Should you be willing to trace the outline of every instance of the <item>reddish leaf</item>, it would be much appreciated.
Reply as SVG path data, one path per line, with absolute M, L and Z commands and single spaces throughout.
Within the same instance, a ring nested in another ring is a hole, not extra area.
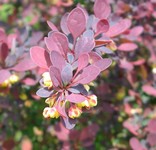
M 91 65 L 83 69 L 83 71 L 80 76 L 79 76 L 77 80 L 78 80 L 78 83 L 85 84 L 87 84 L 94 80 L 99 74 L 100 73 L 100 69 L 98 67 Z
M 57 27 L 51 22 L 49 21 L 47 21 L 48 26 L 50 27 L 52 31 L 58 31 Z
M 131 62 L 133 65 L 138 66 L 139 66 L 145 63 L 145 59 L 139 59 L 139 60 Z
M 142 90 L 146 93 L 155 97 L 156 97 L 156 88 L 155 88 L 150 85 L 144 85 L 142 88 Z
M 111 9 L 107 1 L 108 0 L 96 0 L 94 6 L 94 12 L 96 17 L 100 19 L 104 19 L 108 18 L 109 14 L 110 16 Z
M 147 149 L 143 147 L 137 138 L 134 137 L 130 139 L 130 146 L 131 146 L 133 150 L 147 150 Z
M 147 137 L 147 141 L 150 145 L 151 146 L 156 146 L 156 134 L 150 133 L 149 133 Z
M 64 84 L 67 85 L 71 80 L 73 76 L 73 69 L 71 65 L 70 64 L 66 64 L 66 65 L 63 69 L 61 73 L 61 77 Z
M 46 37 L 45 40 L 46 45 L 50 52 L 51 51 L 56 51 L 65 56 L 66 56 L 66 55 L 68 51 L 68 40 L 66 36 L 60 32 L 52 32 L 49 37 Z
M 30 50 L 30 54 L 31 58 L 35 64 L 36 64 L 40 67 L 42 68 L 46 68 L 47 69 L 50 63 L 49 59 L 49 55 L 46 51 L 46 50 L 40 47 L 36 46 L 32 47 Z
M 77 42 L 75 48 L 75 53 L 76 57 L 79 57 L 81 54 L 86 53 L 90 53 L 88 52 L 92 51 L 93 47 L 94 49 L 95 43 L 94 38 L 85 37 L 81 37 Z
M 123 19 L 121 20 L 114 25 L 112 26 L 110 26 L 109 31 L 105 34 L 110 37 L 114 37 L 126 31 L 131 25 L 131 21 L 128 19 Z
M 9 78 L 11 74 L 10 73 L 8 70 L 2 70 L 4 69 L 0 70 L 0 83 L 2 83 Z
M 67 25 L 69 30 L 73 36 L 75 38 L 76 38 L 80 35 L 81 35 L 84 30 L 85 30 L 86 26 L 86 21 L 87 23 L 85 15 L 82 9 L 78 7 L 74 9 L 73 9 L 69 15 L 67 19 Z
M 149 121 L 148 125 L 146 130 L 150 132 L 151 133 L 152 133 L 156 134 L 156 119 L 153 119 Z
M 120 67 L 129 71 L 133 70 L 134 67 L 133 66 L 131 63 L 124 59 L 122 60 L 120 60 Z
M 77 72 L 78 72 L 88 65 L 89 61 L 89 57 L 88 54 L 82 54 L 78 59 L 78 68 Z
M 103 59 L 102 58 L 99 54 L 95 52 L 91 52 L 90 54 L 89 52 L 90 60 L 91 65 L 92 64 L 99 60 Z
M 0 43 L 0 63 L 4 63 L 5 60 L 8 55 L 9 51 L 7 44 L 3 43 Z
M 73 94 L 73 93 L 69 95 L 66 97 L 67 100 L 73 103 L 80 103 L 86 100 L 86 97 L 80 94 Z
M 137 26 L 135 27 L 130 30 L 130 34 L 134 36 L 139 36 L 143 31 L 144 30 L 142 26 Z
M 29 58 L 24 58 L 23 60 L 19 61 L 19 63 L 10 69 L 13 70 L 21 72 L 33 69 L 37 67 L 35 63 L 34 65 L 34 62 Z
M 107 20 L 105 19 L 101 19 L 103 20 L 99 20 L 97 24 L 96 30 L 96 34 L 104 33 L 108 31 L 109 29 L 109 24 Z
M 112 64 L 112 60 L 108 58 L 104 58 L 104 59 L 99 60 L 93 64 L 95 66 L 99 68 L 101 70 L 99 71 L 104 71 L 105 70 Z
M 139 47 L 134 43 L 125 43 L 121 44 L 118 48 L 118 50 L 127 52 L 132 51 L 133 51 Z
M 66 63 L 65 59 L 64 58 L 61 54 L 56 51 L 52 51 L 50 54 L 50 57 L 52 65 L 60 70 L 60 72 L 61 72 Z
M 64 32 L 67 36 L 70 32 L 67 26 L 67 18 L 69 14 L 70 13 L 65 13 L 61 19 L 60 25 L 63 32 Z

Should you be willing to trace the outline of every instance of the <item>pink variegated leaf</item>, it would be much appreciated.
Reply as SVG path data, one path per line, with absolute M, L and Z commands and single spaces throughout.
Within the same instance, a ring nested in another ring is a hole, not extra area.
M 106 19 L 102 19 L 98 21 L 96 28 L 96 34 L 104 33 L 108 31 L 109 29 L 109 24 L 107 20 Z
M 66 66 L 62 69 L 61 76 L 62 80 L 65 86 L 66 84 L 67 86 L 68 82 L 69 84 L 73 76 L 73 68 L 70 64 L 66 64 Z
M 107 0 L 96 0 L 94 6 L 94 13 L 97 18 L 102 19 L 107 19 L 111 12 L 111 9 L 109 4 Z
M 2 69 L 1 71 L 0 69 L 0 84 L 4 82 L 6 80 L 11 76 L 10 72 L 7 70 Z
M 81 8 L 77 7 L 78 8 L 73 9 L 70 13 L 67 19 L 67 25 L 69 30 L 73 36 L 75 38 L 76 38 L 80 35 L 82 34 L 86 27 L 86 23 L 87 23 L 86 17 L 83 10 Z
M 0 42 L 4 42 L 7 43 L 7 37 L 4 31 L 2 30 L 0 30 Z
M 78 68 L 77 72 L 78 72 L 88 65 L 89 61 L 89 55 L 87 54 L 82 54 L 78 59 Z
M 155 88 L 150 85 L 144 85 L 142 88 L 143 91 L 149 95 L 151 95 L 155 97 L 156 97 L 156 88 Z
M 69 14 L 70 13 L 65 13 L 61 19 L 60 25 L 63 32 L 64 32 L 67 36 L 70 32 L 67 26 L 67 18 Z
M 21 72 L 26 71 L 33 69 L 37 67 L 35 63 L 29 58 L 25 58 L 23 59 L 18 62 L 19 63 L 10 69 L 13 70 Z
M 45 40 L 46 45 L 49 51 L 56 51 L 60 53 L 62 55 L 66 56 L 66 55 L 68 51 L 68 40 L 66 36 L 60 32 L 53 32 L 48 36 L 50 37 L 46 37 Z
M 47 21 L 48 26 L 50 27 L 52 31 L 58 31 L 57 27 L 51 22 L 49 21 Z
M 99 71 L 104 71 L 105 70 L 112 64 L 112 60 L 109 58 L 106 58 L 99 60 L 93 64 L 95 66 L 99 68 L 101 70 Z
M 55 87 L 62 86 L 61 74 L 59 69 L 55 67 L 51 66 L 49 69 L 49 71 L 51 79 L 52 82 Z
M 48 67 L 51 63 L 50 62 L 49 55 L 46 50 L 38 46 L 35 46 L 30 49 L 30 54 L 31 58 L 35 64 L 37 64 L 39 67 L 47 69 Z
M 83 72 L 82 72 L 77 80 L 77 82 L 83 84 L 87 84 L 94 80 L 95 78 L 96 80 L 96 78 L 100 73 L 101 70 L 97 67 L 92 65 L 89 66 L 83 69 Z
M 85 37 L 81 37 L 77 42 L 75 48 L 75 53 L 76 57 L 78 57 L 82 54 L 84 53 L 88 53 L 92 51 L 92 50 L 95 46 L 95 42 L 93 38 Z
M 126 31 L 131 25 L 131 21 L 128 19 L 123 19 L 121 20 L 112 26 L 111 25 L 108 32 L 106 32 L 106 35 L 110 37 L 114 37 Z
M 68 118 L 65 108 L 66 102 L 62 104 L 62 100 L 60 99 L 59 98 L 61 98 L 60 96 L 58 99 L 56 102 L 56 105 L 55 106 L 60 115 L 65 118 Z
M 60 70 L 60 73 L 64 67 L 66 63 L 65 59 L 61 54 L 56 51 L 52 51 L 50 54 L 50 57 L 52 65 Z
M 133 43 L 124 43 L 120 45 L 119 44 L 118 50 L 127 52 L 136 50 L 138 48 L 137 44 Z
M 130 139 L 130 146 L 131 146 L 133 150 L 148 150 L 142 146 L 144 145 L 141 145 L 141 144 L 137 138 L 134 137 Z
M 86 97 L 80 94 L 73 94 L 73 93 L 69 95 L 65 98 L 70 102 L 75 103 L 80 103 L 86 100 Z

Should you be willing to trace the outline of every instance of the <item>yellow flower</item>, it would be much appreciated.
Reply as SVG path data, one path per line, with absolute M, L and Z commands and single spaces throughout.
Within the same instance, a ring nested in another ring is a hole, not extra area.
M 42 75 L 43 79 L 43 83 L 45 87 L 52 87 L 52 83 L 49 72 L 44 72 Z
M 82 112 L 82 110 L 78 107 L 75 105 L 73 106 L 71 106 L 68 111 L 68 116 L 73 119 L 76 118 L 80 117 L 80 116 Z
M 86 107 L 90 107 L 88 100 L 86 100 L 82 102 L 77 104 L 77 105 L 79 108 Z
M 106 47 L 112 50 L 113 51 L 115 51 L 117 49 L 116 44 L 112 41 L 109 43 L 108 43 Z
M 90 107 L 93 107 L 97 105 L 97 96 L 95 95 L 92 95 L 88 96 L 88 102 Z
M 46 107 L 43 112 L 43 116 L 46 118 L 58 118 L 60 116 L 58 112 L 55 107 L 49 108 L 51 107 Z
M 19 81 L 19 76 L 15 74 L 14 74 L 10 76 L 9 81 L 12 85 L 13 84 Z

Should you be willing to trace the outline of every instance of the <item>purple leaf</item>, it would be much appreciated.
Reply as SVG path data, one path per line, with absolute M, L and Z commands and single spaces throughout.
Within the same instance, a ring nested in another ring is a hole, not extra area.
M 99 74 L 100 73 L 100 69 L 98 67 L 91 65 L 83 69 L 83 71 L 80 75 L 78 79 L 77 77 L 77 82 L 83 84 L 87 84 L 94 80 Z
M 75 48 L 75 53 L 76 57 L 78 57 L 82 54 L 85 53 L 89 53 L 91 51 L 93 51 L 91 50 L 95 47 L 95 43 L 94 38 L 85 37 L 81 37 L 77 42 Z
M 99 20 L 96 27 L 96 35 L 98 35 L 98 34 L 107 32 L 109 29 L 109 24 L 107 20 L 105 19 L 101 19 L 103 20 Z
M 10 72 L 7 70 L 2 69 L 1 71 L 0 69 L 0 84 L 4 82 L 6 80 L 11 76 Z
M 48 26 L 50 27 L 52 31 L 58 31 L 57 27 L 51 22 L 49 21 L 47 21 Z
M 105 70 L 112 64 L 112 60 L 109 58 L 106 58 L 102 59 L 94 63 L 93 65 L 99 68 L 101 70 L 99 71 L 104 71 Z
M 52 51 L 50 54 L 50 57 L 52 65 L 60 70 L 60 72 L 61 72 L 66 63 L 65 59 L 64 58 L 61 54 L 56 51 Z
M 70 34 L 70 32 L 67 26 L 67 18 L 69 14 L 70 13 L 65 13 L 61 19 L 60 25 L 62 30 L 66 35 Z
M 126 31 L 131 25 L 131 21 L 128 19 L 123 19 L 121 20 L 114 25 L 112 26 L 110 26 L 109 31 L 105 34 L 110 37 L 114 37 Z
M 72 93 L 76 94 L 80 93 L 87 96 L 88 94 L 87 90 L 86 90 L 82 84 L 78 84 L 77 86 L 74 86 L 68 89 L 68 91 L 72 92 Z
M 58 68 L 51 66 L 49 70 L 51 79 L 54 86 L 57 87 L 62 84 L 61 79 L 61 74 Z
M 35 64 L 37 64 L 39 67 L 47 69 L 50 64 L 49 54 L 46 52 L 46 50 L 40 47 L 36 46 L 32 47 L 30 50 L 30 54 L 31 58 Z
M 68 117 L 67 118 L 63 117 L 61 117 L 62 122 L 65 127 L 70 130 L 74 128 L 76 124 L 76 119 L 72 119 Z
M 134 43 L 125 43 L 121 44 L 118 48 L 118 50 L 127 52 L 132 51 L 133 51 L 139 47 Z
M 147 137 L 147 141 L 150 145 L 151 146 L 156 146 L 156 134 L 154 133 L 149 133 Z
M 46 98 L 51 96 L 53 92 L 52 90 L 48 90 L 47 88 L 43 88 L 39 89 L 36 93 L 37 95 L 43 98 Z
M 107 19 L 110 14 L 111 10 L 111 9 L 107 1 L 108 0 L 96 0 L 94 6 L 94 12 L 96 17 L 100 19 Z
M 73 9 L 70 13 L 67 19 L 67 25 L 69 30 L 73 36 L 75 38 L 76 38 L 80 35 L 82 34 L 86 27 L 86 21 L 87 23 L 86 19 L 85 14 L 83 10 L 81 8 L 77 7 L 78 8 Z
M 21 60 L 18 62 L 19 63 L 10 69 L 13 70 L 21 72 L 33 69 L 37 67 L 35 63 L 34 65 L 34 62 L 29 58 L 25 58 Z
M 66 56 L 66 55 L 68 51 L 68 41 L 67 37 L 63 34 L 59 32 L 53 32 L 48 36 L 50 37 L 45 37 L 45 41 L 46 45 L 50 52 L 51 51 L 56 51 L 65 56 Z
M 82 54 L 78 59 L 78 68 L 77 72 L 78 72 L 88 65 L 89 61 L 89 55 L 87 54 Z
M 64 84 L 67 85 L 69 83 L 70 83 L 71 80 L 73 76 L 73 69 L 71 65 L 70 64 L 66 64 L 66 65 L 63 69 L 61 73 L 61 77 Z
M 75 103 L 80 103 L 86 100 L 86 97 L 80 94 L 73 94 L 73 93 L 69 95 L 65 98 L 70 102 Z

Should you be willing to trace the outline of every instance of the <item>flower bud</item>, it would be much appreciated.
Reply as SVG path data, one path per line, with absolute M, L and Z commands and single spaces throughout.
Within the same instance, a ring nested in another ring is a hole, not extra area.
M 77 118 L 81 115 L 82 111 L 80 108 L 75 105 L 73 106 L 71 106 L 68 111 L 68 116 L 73 119 L 76 118 Z
M 9 81 L 12 85 L 13 84 L 19 81 L 19 77 L 15 74 L 14 74 L 10 76 Z
M 88 96 L 88 102 L 90 107 L 93 107 L 97 105 L 97 96 L 95 95 L 92 95 Z
M 117 49 L 116 44 L 112 41 L 109 43 L 108 43 L 106 47 L 112 50 L 113 51 L 115 51 Z
M 88 100 L 86 100 L 82 102 L 77 104 L 77 105 L 79 108 L 86 107 L 90 107 Z
M 51 107 L 46 107 L 43 112 L 43 116 L 46 118 L 58 118 L 59 116 L 59 114 L 55 107 L 49 108 Z
M 44 72 L 42 75 L 43 79 L 43 83 L 45 87 L 52 87 L 52 83 L 49 72 Z

